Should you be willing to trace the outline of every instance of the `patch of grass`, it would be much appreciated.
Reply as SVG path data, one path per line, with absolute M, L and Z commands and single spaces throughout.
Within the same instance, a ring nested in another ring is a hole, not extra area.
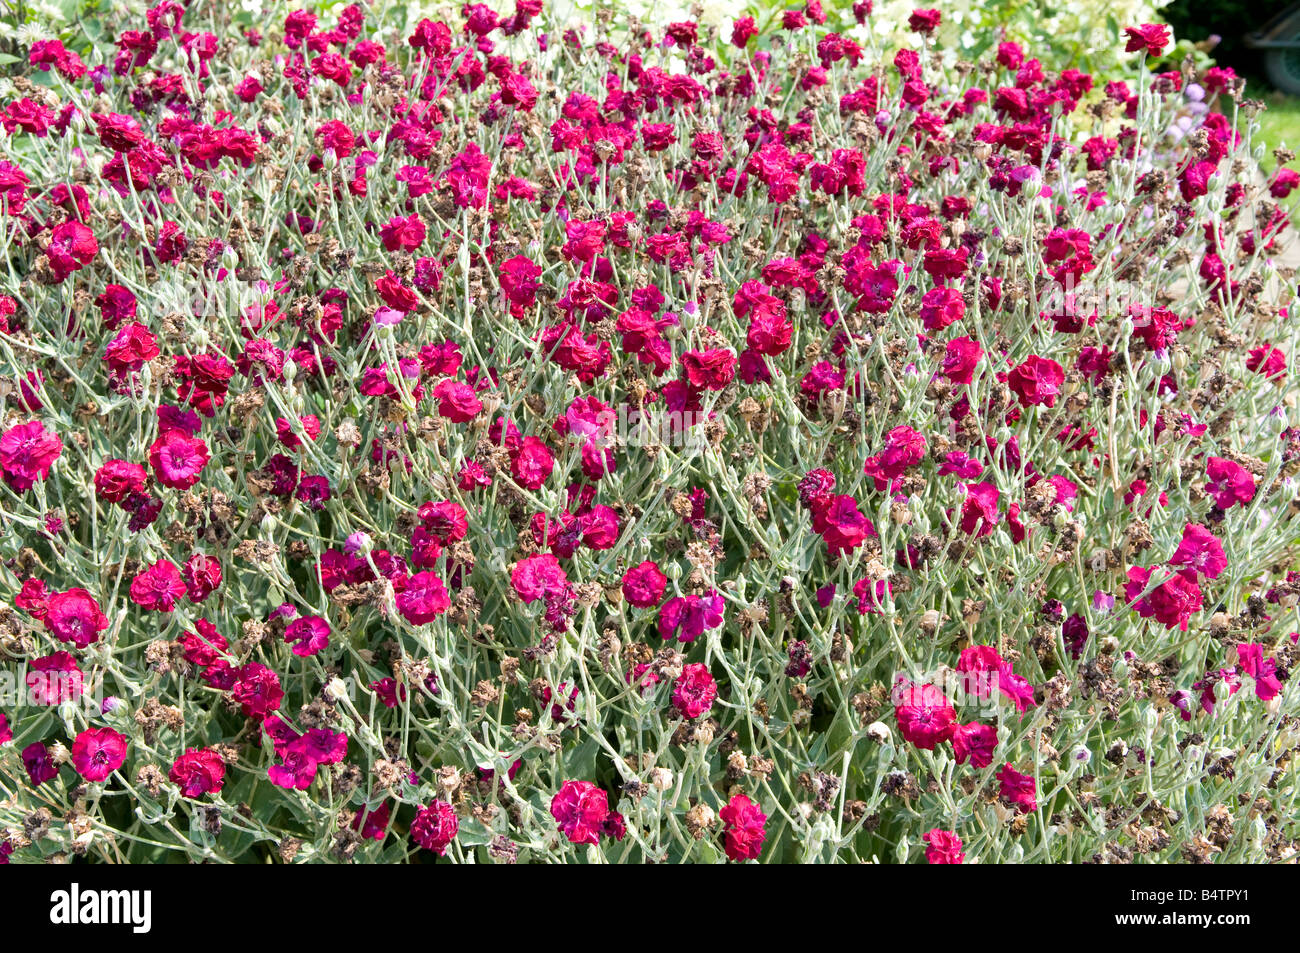
M 1268 107 L 1258 115 L 1259 129 L 1257 141 L 1265 143 L 1266 153 L 1263 164 L 1266 169 L 1271 170 L 1275 164 L 1272 154 L 1275 149 L 1283 145 L 1300 153 L 1300 97 L 1288 96 L 1262 83 L 1250 82 L 1247 86 L 1247 98 L 1264 101 Z

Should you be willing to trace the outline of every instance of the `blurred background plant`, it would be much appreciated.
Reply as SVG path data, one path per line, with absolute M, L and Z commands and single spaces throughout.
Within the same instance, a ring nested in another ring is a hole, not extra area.
M 27 63 L 27 53 L 32 43 L 42 39 L 59 38 L 69 49 L 88 54 L 96 42 L 110 40 L 116 31 L 114 24 L 128 11 L 125 4 L 114 4 L 101 0 L 0 0 L 0 75 L 25 74 L 32 72 Z

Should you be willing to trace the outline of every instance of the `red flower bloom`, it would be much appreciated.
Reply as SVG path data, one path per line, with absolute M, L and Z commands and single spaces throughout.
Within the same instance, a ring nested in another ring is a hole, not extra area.
M 60 641 L 73 643 L 79 648 L 83 648 L 99 639 L 98 633 L 108 628 L 109 622 L 96 601 L 86 590 L 76 587 L 50 596 L 46 604 L 44 626 Z
M 459 829 L 458 818 L 451 804 L 441 801 L 434 801 L 418 811 L 410 826 L 410 837 L 417 845 L 441 855 L 445 855 L 448 848 L 455 838 Z
M 894 687 L 892 697 L 898 726 L 905 740 L 922 749 L 932 750 L 939 744 L 950 739 L 956 729 L 956 713 L 950 701 L 936 688 L 930 684 L 917 685 L 901 677 Z
M 87 728 L 78 734 L 71 748 L 71 758 L 73 766 L 84 779 L 91 782 L 102 782 L 124 763 L 128 745 L 126 737 L 111 728 Z
M 683 667 L 682 674 L 676 679 L 672 696 L 672 704 L 686 719 L 696 719 L 709 710 L 717 696 L 717 686 L 706 665 L 700 664 L 688 664 Z
M 1169 27 L 1163 24 L 1146 24 L 1139 27 L 1126 27 L 1124 31 L 1127 37 L 1125 52 L 1136 52 L 1145 49 L 1146 53 L 1152 56 L 1160 56 L 1170 40 L 1170 32 Z
M 554 461 L 549 449 L 543 441 L 536 437 L 530 436 L 524 438 L 518 450 L 511 458 L 511 474 L 519 485 L 528 490 L 539 490 L 550 476 L 554 466 Z
M 568 586 L 568 577 L 555 556 L 549 552 L 525 557 L 516 564 L 511 574 L 511 583 L 515 592 L 524 603 L 530 603 L 543 598 L 550 591 L 562 589 Z
M 45 248 L 45 253 L 56 281 L 61 282 L 70 275 L 89 263 L 99 251 L 98 243 L 92 231 L 84 225 L 74 220 L 66 222 L 54 228 L 49 241 Z
M 1238 504 L 1245 505 L 1253 500 L 1256 488 L 1254 477 L 1242 466 L 1225 458 L 1211 457 L 1207 463 L 1207 476 L 1206 491 L 1214 500 L 1217 507 L 1225 511 Z
M 963 532 L 983 537 L 990 534 L 1000 519 L 998 508 L 999 492 L 994 484 L 982 482 L 964 485 L 966 495 L 961 509 L 960 526 Z
M 238 669 L 235 681 L 231 689 L 231 695 L 238 704 L 246 717 L 264 717 L 279 708 L 284 695 L 278 675 L 260 663 L 250 662 Z
M 0 438 L 0 466 L 6 483 L 17 492 L 23 492 L 31 488 L 37 480 L 46 480 L 51 468 L 62 452 L 63 444 L 58 435 L 45 429 L 39 420 L 11 427 Z
M 565 781 L 552 799 L 549 811 L 557 823 L 559 829 L 572 844 L 597 844 L 610 813 L 606 792 L 589 781 Z
M 105 462 L 96 472 L 94 478 L 95 491 L 97 498 L 107 503 L 120 503 L 135 494 L 141 493 L 144 489 L 147 477 L 146 472 L 142 466 L 122 460 L 111 459 Z
M 183 797 L 194 799 L 208 793 L 220 793 L 225 775 L 225 762 L 215 750 L 208 748 L 199 749 L 188 748 L 173 764 L 169 772 L 169 779 L 179 787 Z
M 401 591 L 396 594 L 396 602 L 399 613 L 413 625 L 423 625 L 431 622 L 450 607 L 450 598 L 442 580 L 436 573 L 429 571 L 422 571 L 409 578 Z
M 1152 573 L 1166 574 L 1156 566 L 1149 569 L 1131 566 L 1127 573 L 1129 581 L 1125 587 L 1125 598 L 1143 618 L 1154 617 L 1169 628 L 1177 627 L 1182 631 L 1187 631 L 1190 616 L 1202 609 L 1202 593 L 1195 580 L 1195 574 L 1188 570 L 1173 575 L 1143 597 L 1142 593 L 1148 588 Z
M 188 489 L 199 482 L 201 472 L 210 458 L 206 443 L 200 438 L 190 436 L 180 430 L 170 429 L 157 438 L 150 447 L 149 458 L 155 477 L 162 485 L 177 489 Z
M 1037 810 L 1035 778 L 1019 773 L 1008 762 L 995 774 L 1000 783 L 999 796 L 1005 801 L 1013 805 L 1018 813 L 1025 814 Z
M 401 251 L 412 252 L 422 244 L 426 235 L 426 226 L 418 214 L 413 214 L 407 217 L 394 217 L 383 226 L 380 233 L 383 245 L 389 251 Z
M 1012 369 L 1008 377 L 1007 383 L 1011 390 L 1016 393 L 1022 406 L 1044 405 L 1050 408 L 1054 406 L 1064 380 L 1063 368 L 1057 362 L 1031 354 L 1023 363 Z
M 983 356 L 983 350 L 979 343 L 970 337 L 955 338 L 947 343 L 941 370 L 942 374 L 956 384 L 970 384 L 976 367 Z
M 722 390 L 734 377 L 737 359 L 733 351 L 723 349 L 712 349 L 701 351 L 686 351 L 681 358 L 687 379 L 691 385 L 697 388 L 712 390 Z
M 910 29 L 926 35 L 933 33 L 941 23 L 941 15 L 939 11 L 934 9 L 918 9 L 913 11 L 909 17 L 908 24 Z
M 168 560 L 159 559 L 148 569 L 135 577 L 130 586 L 130 597 L 133 603 L 147 609 L 162 612 L 170 612 L 174 610 L 179 599 L 186 594 L 187 588 L 177 567 Z
M 1227 561 L 1221 542 L 1206 528 L 1198 524 L 1188 523 L 1184 529 L 1182 540 L 1170 560 L 1170 565 L 1189 568 L 1208 579 L 1215 579 L 1227 568 Z
M 992 763 L 997 744 L 997 732 L 992 726 L 974 722 L 957 726 L 952 736 L 955 758 L 958 764 L 964 764 L 968 759 L 974 768 L 984 768 Z
M 962 840 L 953 832 L 935 828 L 923 835 L 923 839 L 927 845 L 926 857 L 928 864 L 961 864 L 965 857 Z
M 622 593 L 630 605 L 641 608 L 648 608 L 656 606 L 661 602 L 666 589 L 668 579 L 655 562 L 647 560 L 627 570 L 622 580 Z
M 718 815 L 725 827 L 725 851 L 729 859 L 739 862 L 759 858 L 766 835 L 765 827 L 767 816 L 758 805 L 744 794 L 736 794 L 719 810 Z

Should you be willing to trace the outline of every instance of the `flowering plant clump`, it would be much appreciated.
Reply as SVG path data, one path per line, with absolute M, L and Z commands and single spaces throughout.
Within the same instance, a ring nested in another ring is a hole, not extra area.
M 1295 720 L 1300 538 L 1300 429 L 1294 426 L 1295 272 L 1280 263 L 1295 173 L 1259 176 L 1232 72 L 1161 66 L 1168 29 L 1139 21 L 1119 33 L 1114 74 L 1055 69 L 1009 40 L 968 61 L 944 46 L 943 9 L 915 9 L 881 48 L 870 0 L 852 4 L 862 41 L 830 30 L 817 0 L 761 23 L 562 21 L 534 0 L 501 9 L 478 3 L 415 20 L 365 5 L 270 6 L 256 25 L 230 5 L 164 0 L 86 51 L 37 40 L 23 70 L 2 83 L 0 346 L 5 405 L 0 437 L 0 861 L 438 862 L 1277 861 L 1296 855 Z

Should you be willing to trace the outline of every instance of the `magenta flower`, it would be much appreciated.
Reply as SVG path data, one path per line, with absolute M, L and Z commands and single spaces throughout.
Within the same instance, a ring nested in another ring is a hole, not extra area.
M 346 734 L 321 728 L 312 728 L 298 739 L 290 743 L 289 748 L 301 750 L 320 764 L 336 764 L 341 762 L 347 754 L 348 738 Z
M 1239 643 L 1236 647 L 1240 666 L 1243 673 L 1249 676 L 1254 682 L 1257 697 L 1264 701 L 1269 701 L 1282 692 L 1282 684 L 1277 675 L 1276 661 L 1272 658 L 1264 659 L 1263 654 L 1263 646 L 1256 643 Z
M 995 774 L 1000 783 L 999 796 L 1005 801 L 1013 805 L 1019 813 L 1024 814 L 1037 810 L 1035 778 L 1019 773 L 1008 762 Z
M 148 569 L 134 578 L 130 587 L 130 597 L 132 602 L 145 609 L 161 612 L 170 612 L 174 610 L 179 599 L 186 595 L 187 588 L 177 567 L 169 561 L 161 558 Z
M 225 762 L 215 750 L 208 748 L 200 749 L 188 748 L 173 764 L 169 772 L 169 779 L 180 788 L 182 796 L 193 799 L 208 793 L 219 793 L 222 787 L 225 771 Z
M 317 774 L 318 762 L 305 749 L 291 745 L 283 754 L 281 763 L 271 765 L 268 770 L 268 776 L 272 783 L 287 790 L 306 790 L 310 788 Z
M 6 483 L 17 492 L 23 492 L 31 488 L 37 480 L 46 480 L 52 466 L 62 453 L 63 445 L 58 435 L 46 430 L 39 420 L 10 427 L 0 438 L 0 467 Z
M 705 664 L 689 664 L 684 666 L 682 672 L 675 681 L 672 697 L 673 706 L 687 719 L 695 719 L 708 712 L 717 696 L 717 685 Z
M 530 436 L 524 438 L 518 450 L 511 458 L 511 474 L 519 485 L 528 490 L 539 490 L 550 476 L 554 467 L 553 457 L 547 445 L 537 437 Z
M 481 412 L 483 407 L 473 388 L 464 383 L 445 378 L 432 388 L 432 395 L 438 402 L 439 414 L 455 423 L 463 423 L 471 420 Z
M 155 477 L 162 485 L 177 489 L 187 489 L 199 482 L 201 472 L 210 457 L 206 443 L 200 438 L 190 436 L 179 430 L 173 429 L 167 431 L 157 438 L 150 448 L 149 458 Z
M 84 589 L 76 587 L 50 596 L 46 606 L 44 625 L 60 641 L 72 643 L 81 649 L 99 639 L 99 633 L 108 628 L 109 623 L 95 599 Z
M 381 239 L 385 249 L 391 252 L 398 251 L 412 252 L 424 242 L 427 227 L 417 213 L 406 217 L 393 217 L 380 230 Z
M 60 282 L 89 263 L 100 250 L 93 232 L 80 222 L 74 220 L 65 222 L 53 229 L 49 242 L 45 248 L 45 253 L 56 281 Z
M 926 852 L 926 859 L 928 864 L 961 864 L 965 857 L 963 850 L 963 843 L 956 833 L 936 828 L 929 831 L 922 838 L 927 845 Z
M 107 503 L 121 503 L 133 495 L 140 493 L 144 490 L 147 477 L 146 472 L 141 465 L 122 460 L 111 459 L 105 462 L 95 473 L 94 482 L 96 497 Z
M 470 143 L 452 159 L 451 166 L 444 176 L 445 181 L 450 183 L 456 205 L 461 208 L 480 208 L 485 204 L 487 196 L 487 187 L 492 165 L 491 159 L 474 143 Z
M 950 739 L 956 729 L 956 713 L 951 702 L 941 691 L 929 684 L 917 685 L 901 677 L 894 687 L 892 695 L 896 719 L 900 732 L 905 740 L 924 750 L 932 750 L 939 744 Z
M 124 763 L 128 745 L 126 737 L 111 728 L 86 728 L 76 737 L 71 748 L 72 765 L 86 781 L 101 782 Z
M 725 828 L 725 851 L 729 859 L 739 862 L 756 859 L 760 856 L 766 833 L 765 827 L 767 816 L 756 803 L 744 794 L 736 794 L 717 812 Z
M 443 581 L 435 572 L 423 571 L 412 576 L 407 580 L 403 589 L 396 594 L 396 603 L 399 613 L 413 625 L 423 625 L 431 622 L 450 607 L 450 599 Z
M 244 715 L 250 717 L 263 717 L 279 708 L 284 695 L 278 675 L 260 663 L 249 662 L 237 670 L 235 681 L 231 689 L 231 696 L 239 704 Z
M 966 495 L 962 505 L 959 524 L 963 532 L 981 537 L 991 534 L 1000 520 L 998 508 L 999 491 L 993 483 L 982 482 L 964 485 Z
M 641 608 L 650 608 L 658 605 L 662 600 L 669 580 L 654 561 L 647 560 L 625 571 L 622 583 L 622 593 L 630 605 Z
M 720 627 L 723 622 L 724 599 L 714 590 L 703 596 L 690 595 L 675 597 L 664 604 L 660 610 L 658 628 L 661 637 L 668 639 L 676 638 L 678 642 L 689 643 L 699 637 L 705 630 Z
M 1195 579 L 1195 573 L 1187 569 L 1171 575 L 1158 567 L 1145 568 L 1131 566 L 1127 573 L 1129 581 L 1125 586 L 1125 598 L 1143 618 L 1153 617 L 1170 629 L 1177 627 L 1182 631 L 1187 631 L 1190 617 L 1202 609 L 1202 592 Z M 1148 587 L 1153 574 L 1169 577 L 1146 595 L 1141 595 Z
M 1217 457 L 1210 457 L 1207 463 L 1207 474 L 1206 491 L 1214 500 L 1217 507 L 1226 511 L 1236 504 L 1245 505 L 1254 498 L 1256 487 L 1255 479 L 1244 467 L 1228 459 Z
M 703 351 L 688 351 L 682 355 L 682 363 L 687 379 L 693 387 L 710 390 L 721 390 L 734 378 L 737 360 L 736 356 L 732 351 L 724 349 L 711 349 Z
M 550 811 L 560 830 L 572 844 L 597 844 L 610 813 L 606 792 L 590 782 L 569 780 L 565 782 L 551 800 Z
M 511 573 L 511 586 L 523 603 L 530 603 L 544 597 L 547 592 L 562 589 L 568 586 L 568 577 L 555 556 L 549 553 L 543 553 L 524 558 L 517 563 Z
M 43 742 L 33 742 L 23 749 L 20 756 L 32 786 L 38 786 L 57 777 L 59 768 L 54 762 L 49 748 Z
M 368 810 L 364 808 L 357 812 L 352 822 L 352 827 L 362 838 L 381 841 L 386 837 L 391 817 L 391 805 L 387 802 L 383 802 L 378 807 Z
M 200 604 L 221 585 L 223 576 L 220 562 L 214 558 L 198 553 L 193 553 L 182 568 L 181 573 L 185 584 L 187 597 L 194 604 Z
M 874 479 L 877 490 L 884 490 L 891 482 L 904 474 L 908 468 L 916 466 L 926 457 L 927 445 L 924 436 L 912 428 L 905 425 L 891 429 L 886 435 L 886 446 L 881 453 L 867 458 L 863 471 Z
M 331 629 L 327 621 L 319 616 L 313 615 L 299 618 L 290 623 L 285 630 L 284 641 L 293 644 L 292 653 L 299 656 L 313 656 L 328 646 Z
M 33 704 L 54 705 L 79 698 L 84 692 L 84 679 L 74 657 L 69 652 L 57 652 L 28 661 L 25 679 L 29 699 Z
M 1198 524 L 1188 523 L 1184 529 L 1182 540 L 1170 560 L 1170 565 L 1187 567 L 1208 579 L 1216 578 L 1227 568 L 1227 561 L 1221 542 L 1206 528 Z
M 973 722 L 957 726 L 952 736 L 952 741 L 956 762 L 963 765 L 969 760 L 973 768 L 983 768 L 991 765 L 997 746 L 997 732 L 993 726 Z
M 810 503 L 813 529 L 826 540 L 829 555 L 834 557 L 851 551 L 877 535 L 875 527 L 871 520 L 860 512 L 858 502 L 852 495 L 832 495 L 815 497 Z
M 1060 364 L 1052 360 L 1031 354 L 1023 363 L 1012 369 L 1008 376 L 1007 383 L 1010 388 L 1017 396 L 1022 406 L 1043 405 L 1050 408 L 1054 406 L 1064 380 L 1064 371 Z
M 983 349 L 977 341 L 970 337 L 954 338 L 947 343 L 941 369 L 941 373 L 955 384 L 970 385 L 976 367 L 983 356 Z
M 410 826 L 410 838 L 419 846 L 443 856 L 455 838 L 459 829 L 459 823 L 455 810 L 450 803 L 440 801 L 434 801 L 418 811 Z
M 1124 27 L 1126 38 L 1125 52 L 1129 53 L 1143 51 L 1150 56 L 1160 56 L 1170 40 L 1170 32 L 1169 27 L 1163 24 L 1147 24 L 1137 27 Z

